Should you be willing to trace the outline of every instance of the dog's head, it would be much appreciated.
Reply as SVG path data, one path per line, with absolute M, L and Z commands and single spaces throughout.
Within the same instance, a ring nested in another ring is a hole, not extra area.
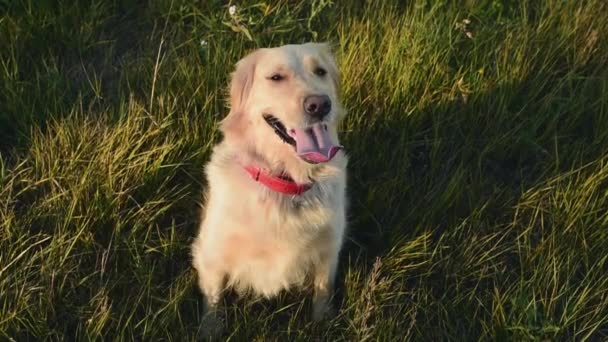
M 340 151 L 337 133 L 337 124 L 344 114 L 338 96 L 339 75 L 336 63 L 328 45 L 319 43 L 308 43 L 301 45 L 287 45 L 276 48 L 261 49 L 254 51 L 238 62 L 232 77 L 230 89 L 230 112 L 222 123 L 221 128 L 227 141 L 245 145 L 269 160 L 295 161 L 316 164 L 328 162 Z

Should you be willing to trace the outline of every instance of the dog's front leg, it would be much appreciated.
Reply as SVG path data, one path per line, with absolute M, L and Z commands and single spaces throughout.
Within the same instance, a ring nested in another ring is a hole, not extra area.
M 318 321 L 322 319 L 327 315 L 333 315 L 333 309 L 331 303 L 331 298 L 333 294 L 338 261 L 338 256 L 336 252 L 335 254 L 325 260 L 320 264 L 315 267 L 314 279 L 313 312 L 313 320 Z
M 221 331 L 222 325 L 218 315 L 218 308 L 225 286 L 225 279 L 226 275 L 218 264 L 210 261 L 204 251 L 203 240 L 200 235 L 192 245 L 193 265 L 197 271 L 198 275 L 198 285 L 204 297 L 204 310 L 202 326 L 205 335 L 209 337 L 217 336 Z
M 204 334 L 211 339 L 216 338 L 222 333 L 222 322 L 218 315 L 218 308 L 224 288 L 224 274 L 208 268 L 202 270 L 201 274 L 199 276 L 199 286 L 203 292 L 204 300 L 203 330 L 205 330 Z

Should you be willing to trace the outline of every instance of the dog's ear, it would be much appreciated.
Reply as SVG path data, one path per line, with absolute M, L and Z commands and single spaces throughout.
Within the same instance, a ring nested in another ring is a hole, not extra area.
M 260 50 L 256 50 L 237 62 L 235 70 L 231 76 L 229 99 L 230 112 L 221 123 L 221 128 L 224 133 L 231 131 L 238 131 L 243 130 L 239 123 L 242 121 L 244 114 L 244 105 L 246 101 L 253 84 L 255 70 Z
M 235 110 L 239 110 L 246 100 L 253 83 L 253 78 L 260 50 L 256 50 L 240 60 L 236 65 L 236 68 L 232 75 L 230 87 L 230 100 L 231 112 Z

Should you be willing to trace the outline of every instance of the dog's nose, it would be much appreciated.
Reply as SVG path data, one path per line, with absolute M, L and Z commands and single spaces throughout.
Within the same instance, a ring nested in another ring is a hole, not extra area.
M 305 112 L 313 117 L 320 119 L 324 118 L 330 112 L 331 108 L 331 101 L 328 95 L 310 95 L 305 98 L 303 104 Z

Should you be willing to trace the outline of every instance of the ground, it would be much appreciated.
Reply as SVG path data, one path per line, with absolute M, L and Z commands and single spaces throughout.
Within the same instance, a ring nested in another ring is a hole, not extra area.
M 333 44 L 342 74 L 342 93 L 348 116 L 340 130 L 349 155 L 349 235 L 341 257 L 336 318 L 316 324 L 309 321 L 310 301 L 304 293 L 292 292 L 272 301 L 228 298 L 224 306 L 225 339 L 238 340 L 605 340 L 608 336 L 608 5 L 604 0 L 572 1 L 352 1 L 188 1 L 184 0 L 116 1 L 0 0 L 0 340 L 76 339 L 193 340 L 206 333 L 188 247 L 196 231 L 204 189 L 203 166 L 218 139 L 217 122 L 227 113 L 225 99 L 228 76 L 238 58 L 257 47 L 324 40 Z

